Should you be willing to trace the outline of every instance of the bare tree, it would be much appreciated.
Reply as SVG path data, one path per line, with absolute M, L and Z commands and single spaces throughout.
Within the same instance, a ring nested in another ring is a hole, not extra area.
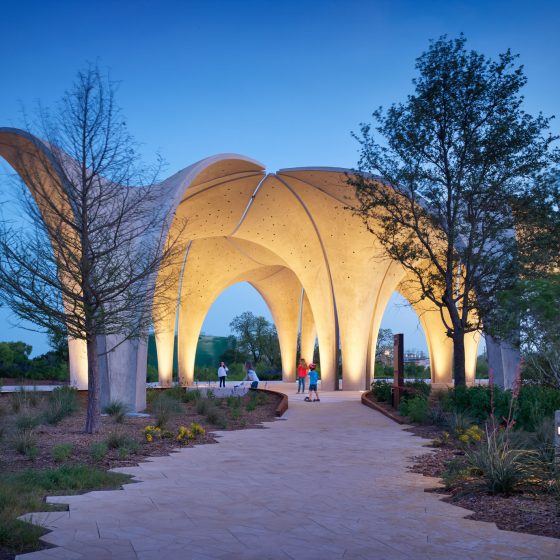
M 496 293 L 512 286 L 517 273 L 517 251 L 511 202 L 514 197 L 539 182 L 553 158 L 554 137 L 548 134 L 549 120 L 541 115 L 533 117 L 523 111 L 520 91 L 526 82 L 522 67 L 515 65 L 515 57 L 509 51 L 493 61 L 474 51 L 467 51 L 464 37 L 449 41 L 445 36 L 433 43 L 417 60 L 418 77 L 414 81 L 415 91 L 405 102 L 374 113 L 375 129 L 382 141 L 377 141 L 370 125 L 362 125 L 360 137 L 361 151 L 358 172 L 348 180 L 356 189 L 360 204 L 357 211 L 391 258 L 401 263 L 408 272 L 419 300 L 428 300 L 438 308 L 445 328 L 454 345 L 454 377 L 456 385 L 465 385 L 465 334 L 480 329 L 483 320 L 490 321 Z
M 37 124 L 39 140 L 29 134 L 28 139 L 37 149 L 19 155 L 21 162 L 15 166 L 21 178 L 26 224 L 4 220 L 0 229 L 0 300 L 11 308 L 17 316 L 46 330 L 86 341 L 88 365 L 88 402 L 85 432 L 98 432 L 100 413 L 100 377 L 99 373 L 100 337 L 115 335 L 119 343 L 132 338 L 145 336 L 153 312 L 166 303 L 158 298 L 165 284 L 165 272 L 179 255 L 179 243 L 166 237 L 170 216 L 155 182 L 161 162 L 148 169 L 140 165 L 136 147 L 127 129 L 115 100 L 115 85 L 94 66 L 78 73 L 75 82 L 53 112 L 39 108 Z

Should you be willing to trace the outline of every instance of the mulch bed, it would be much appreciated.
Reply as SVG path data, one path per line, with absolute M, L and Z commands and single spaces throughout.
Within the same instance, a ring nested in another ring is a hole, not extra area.
M 446 495 L 444 501 L 474 512 L 466 518 L 474 520 L 495 523 L 499 529 L 556 538 L 560 539 L 560 524 L 559 507 L 554 496 L 546 493 L 537 493 L 530 487 L 508 497 L 499 495 L 490 495 L 475 481 L 461 482 L 448 489 L 443 488 L 429 489 L 425 491 Z M 444 447 L 434 448 L 431 452 L 411 458 L 414 463 L 408 468 L 413 472 L 440 479 L 450 461 L 465 454 L 459 447 L 449 445 Z M 422 438 L 436 439 L 441 434 L 441 430 L 434 426 L 415 426 L 406 430 Z
M 195 445 L 217 443 L 214 432 L 222 429 L 208 422 L 205 416 L 197 415 L 195 403 L 181 403 L 181 413 L 171 417 L 166 428 L 175 435 L 179 426 L 188 426 L 193 422 L 199 422 L 205 429 L 207 433 L 186 444 L 179 444 L 174 438 L 154 439 L 151 443 L 145 442 L 144 428 L 155 423 L 154 417 L 126 417 L 123 424 L 118 424 L 110 417 L 102 416 L 100 432 L 92 435 L 84 433 L 86 403 L 87 395 L 79 392 L 80 408 L 78 412 L 64 419 L 57 425 L 41 425 L 35 428 L 38 452 L 37 456 L 33 459 L 18 453 L 13 447 L 11 439 L 11 432 L 17 416 L 10 408 L 11 394 L 0 394 L 0 426 L 4 427 L 4 437 L 0 438 L 0 472 L 12 472 L 27 468 L 40 469 L 61 466 L 52 458 L 52 449 L 55 444 L 72 443 L 72 453 L 66 464 L 87 464 L 106 469 L 123 466 L 136 465 L 146 457 L 167 455 L 180 447 L 191 447 Z M 275 417 L 275 410 L 282 396 L 269 394 L 264 403 L 260 403 L 254 410 L 247 411 L 245 407 L 250 395 L 242 397 L 241 408 L 242 413 L 239 419 L 232 419 L 224 399 L 215 399 L 216 404 L 222 408 L 228 420 L 226 431 L 251 428 L 264 428 L 262 422 L 272 421 Z M 90 448 L 93 443 L 105 440 L 110 434 L 117 432 L 136 440 L 140 444 L 137 452 L 125 458 L 119 456 L 119 450 L 109 450 L 105 458 L 98 462 L 91 457 Z M 41 405 L 20 410 L 19 415 L 35 415 L 39 413 Z
M 510 496 L 493 495 L 487 494 L 480 481 L 472 480 L 457 483 L 450 488 L 427 489 L 426 491 L 446 495 L 442 500 L 474 512 L 466 518 L 469 519 L 495 523 L 499 529 L 556 538 L 560 539 L 560 507 L 553 495 L 543 492 L 535 492 L 535 488 L 521 488 L 519 492 Z M 432 447 L 431 452 L 411 458 L 413 464 L 408 468 L 413 472 L 440 479 L 450 461 L 464 456 L 464 450 L 451 438 L 445 447 Z M 438 440 L 443 431 L 440 427 L 431 425 L 415 425 L 405 430 L 419 437 L 430 440 Z M 389 408 L 393 414 L 398 414 L 389 404 L 376 401 L 378 405 Z

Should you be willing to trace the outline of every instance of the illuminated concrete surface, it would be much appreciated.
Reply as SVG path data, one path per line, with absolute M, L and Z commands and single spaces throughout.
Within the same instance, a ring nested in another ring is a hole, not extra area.
M 439 496 L 424 490 L 437 484 L 435 480 L 408 472 L 409 457 L 426 452 L 422 441 L 380 414 L 359 404 L 357 392 L 321 393 L 321 403 L 306 403 L 292 396 L 286 419 L 267 424 L 267 429 L 220 433 L 219 444 L 185 449 L 166 457 L 154 458 L 136 467 L 119 469 L 134 475 L 140 483 L 127 485 L 120 491 L 100 491 L 78 496 L 49 498 L 52 502 L 70 503 L 70 511 L 26 516 L 53 530 L 43 538 L 57 547 L 17 558 L 28 560 L 67 559 L 172 560 L 265 560 L 354 560 L 455 559 L 468 560 L 555 559 L 560 552 L 559 540 L 497 530 L 494 524 L 463 519 L 471 512 L 440 501 Z
M 202 324 L 212 304 L 225 289 L 238 282 L 249 282 L 259 291 L 271 311 L 279 335 L 284 380 L 294 380 L 297 337 L 300 332 L 303 357 L 311 362 L 316 337 L 319 345 L 322 384 L 328 389 L 337 388 L 336 365 L 340 348 L 344 390 L 362 390 L 368 388 L 374 375 L 376 341 L 381 320 L 392 293 L 398 291 L 413 304 L 426 335 L 433 383 L 444 387 L 452 384 L 452 342 L 447 336 L 438 311 L 425 303 L 418 304 L 418 292 L 399 264 L 386 259 L 375 238 L 349 209 L 356 203 L 354 192 L 347 184 L 347 169 L 309 168 L 287 169 L 267 174 L 262 163 L 234 154 L 221 154 L 195 163 L 154 186 L 175 217 L 170 226 L 170 237 L 180 230 L 185 259 L 172 272 L 173 283 L 166 283 L 167 311 L 154 318 L 160 384 L 165 387 L 171 383 L 175 334 L 177 324 L 179 375 L 182 384 L 192 384 L 196 347 Z M 105 396 L 124 401 L 138 411 L 145 404 L 146 342 L 136 341 L 122 344 L 104 359 Z M 30 152 L 38 149 L 24 133 L 0 128 L 0 154 L 17 170 L 21 163 L 16 156 L 23 150 Z M 70 366 L 72 383 L 80 387 L 87 385 L 86 352 L 82 341 L 70 341 Z M 467 380 L 473 383 L 479 336 L 470 334 L 465 341 Z M 495 371 L 512 370 L 516 353 L 496 343 L 489 357 L 502 365 Z M 32 167 L 33 163 L 28 157 L 24 164 Z M 109 348 L 109 339 L 101 344 Z
M 228 287 L 237 282 L 248 281 L 256 287 L 268 304 L 278 330 L 282 354 L 283 380 L 294 379 L 295 346 L 299 329 L 304 357 L 311 362 L 315 338 L 318 337 L 322 382 L 329 389 L 337 388 L 335 370 L 337 342 L 340 348 L 345 391 L 368 388 L 374 374 L 375 344 L 382 317 L 392 293 L 398 290 L 415 306 L 426 335 L 432 367 L 432 382 L 442 386 L 452 384 L 452 341 L 448 338 L 436 307 L 417 304 L 418 294 L 401 266 L 384 258 L 382 250 L 359 218 L 348 210 L 357 202 L 346 182 L 346 170 L 325 168 L 284 170 L 266 175 L 262 166 L 238 156 L 222 156 L 222 160 L 212 158 L 199 164 L 198 175 L 191 173 L 187 182 L 184 178 L 167 183 L 177 206 L 177 220 L 188 224 L 184 235 L 188 248 L 184 268 L 175 272 L 181 278 L 178 303 L 178 347 L 180 380 L 185 384 L 192 384 L 195 352 L 201 326 L 212 303 Z M 155 326 L 161 384 L 169 384 L 171 374 L 176 313 L 174 309 Z M 471 336 L 466 347 L 467 380 L 473 382 L 479 337 Z M 255 278 L 268 278 L 268 289 Z

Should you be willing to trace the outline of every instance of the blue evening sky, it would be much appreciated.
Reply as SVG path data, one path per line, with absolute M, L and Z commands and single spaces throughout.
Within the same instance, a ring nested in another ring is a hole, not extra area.
M 529 81 L 525 91 L 527 111 L 549 114 L 557 112 L 560 87 L 560 2 L 551 1 L 453 1 L 302 0 L 112 1 L 0 0 L 0 126 L 21 126 L 20 108 L 32 109 L 38 99 L 45 105 L 53 104 L 87 61 L 96 61 L 121 83 L 117 96 L 133 136 L 142 143 L 146 158 L 159 150 L 169 164 L 165 176 L 211 154 L 233 151 L 262 161 L 271 171 L 286 167 L 318 165 L 352 167 L 357 162 L 357 145 L 350 135 L 378 106 L 402 100 L 412 91 L 415 58 L 428 47 L 428 39 L 465 32 L 470 46 L 493 57 L 508 48 L 521 55 Z M 247 285 L 237 285 L 222 294 L 213 307 L 202 330 L 209 334 L 228 334 L 231 318 L 246 309 L 269 316 L 262 299 Z M 427 348 L 415 314 L 393 300 L 382 325 L 405 333 L 406 347 Z M 34 346 L 34 354 L 46 351 L 45 337 L 16 328 L 8 311 L 0 309 L 0 340 L 26 340 Z M 0 166 L 0 184 L 6 185 L 7 164 Z

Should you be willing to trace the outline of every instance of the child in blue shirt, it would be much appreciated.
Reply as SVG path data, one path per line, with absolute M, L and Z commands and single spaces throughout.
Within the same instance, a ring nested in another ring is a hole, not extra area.
M 309 372 L 309 382 L 310 380 L 309 389 L 309 394 L 304 400 L 307 402 L 320 402 L 317 388 L 318 380 L 318 373 L 316 370 L 316 364 L 312 363 L 308 364 Z M 311 398 L 314 391 L 316 398 L 312 400 Z

